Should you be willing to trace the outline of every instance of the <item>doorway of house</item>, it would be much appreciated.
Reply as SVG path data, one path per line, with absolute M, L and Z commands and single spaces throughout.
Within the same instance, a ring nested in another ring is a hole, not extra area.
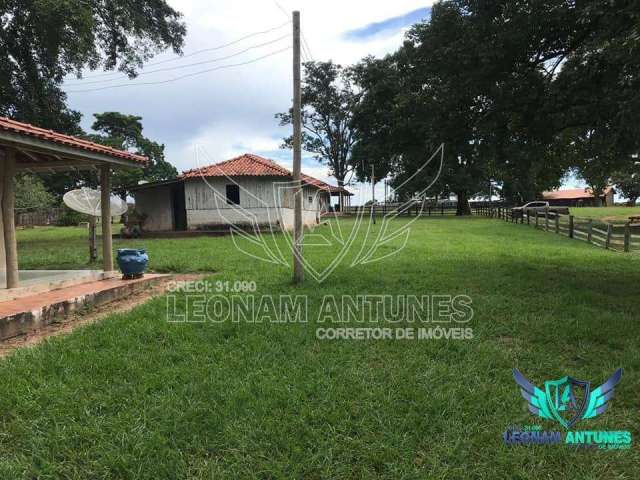
M 185 195 L 184 182 L 177 182 L 171 186 L 171 196 L 173 215 L 174 230 L 179 231 L 183 231 L 187 229 L 187 221 L 186 210 Z

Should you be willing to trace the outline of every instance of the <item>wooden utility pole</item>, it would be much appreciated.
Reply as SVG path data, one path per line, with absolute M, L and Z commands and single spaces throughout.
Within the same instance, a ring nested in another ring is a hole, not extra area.
M 302 217 L 302 203 L 301 168 L 301 77 L 300 54 L 301 43 L 300 42 L 300 11 L 293 11 L 293 22 L 293 172 L 294 194 L 294 219 L 293 242 L 293 280 L 295 284 L 303 283 L 304 277 L 302 258 L 303 253 L 302 248 L 303 232 Z
M 373 222 L 374 226 L 376 222 L 375 215 L 375 176 L 374 167 L 372 164 L 372 174 L 371 178 L 372 186 L 372 196 L 371 213 L 373 220 Z

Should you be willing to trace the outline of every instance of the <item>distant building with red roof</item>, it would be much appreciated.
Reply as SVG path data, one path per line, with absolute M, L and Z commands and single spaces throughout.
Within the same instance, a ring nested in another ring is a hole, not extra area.
M 231 225 L 246 227 L 271 225 L 290 230 L 293 224 L 293 173 L 272 160 L 248 153 L 236 157 L 222 162 L 185 171 L 175 180 L 142 184 L 131 188 L 136 204 L 136 210 L 145 217 L 142 230 L 153 231 L 186 230 L 205 230 Z M 321 215 L 330 209 L 331 196 L 348 196 L 353 195 L 342 187 L 333 186 L 306 174 L 302 174 L 303 192 L 303 224 L 310 225 L 319 223 Z
M 542 194 L 542 199 L 549 202 L 553 206 L 566 206 L 570 207 L 581 206 L 597 206 L 599 205 L 614 206 L 614 196 L 615 192 L 614 188 L 609 186 L 604 191 L 602 195 L 600 195 L 599 200 L 594 196 L 592 190 L 587 188 L 581 188 L 557 190 L 544 192 Z

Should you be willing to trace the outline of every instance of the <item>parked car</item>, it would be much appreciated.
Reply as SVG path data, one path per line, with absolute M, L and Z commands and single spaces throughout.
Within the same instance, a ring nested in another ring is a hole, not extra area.
M 539 211 L 543 211 L 550 208 L 549 202 L 543 201 L 534 201 L 526 204 L 522 206 L 512 208 L 512 212 L 518 212 L 520 213 L 524 211 L 533 211 L 537 210 Z
M 550 207 L 549 202 L 543 201 L 534 201 L 526 204 L 522 206 L 512 208 L 512 214 L 518 216 L 522 216 L 525 211 L 529 215 L 534 215 L 536 211 L 541 212 L 549 212 L 561 214 L 569 214 L 569 207 Z

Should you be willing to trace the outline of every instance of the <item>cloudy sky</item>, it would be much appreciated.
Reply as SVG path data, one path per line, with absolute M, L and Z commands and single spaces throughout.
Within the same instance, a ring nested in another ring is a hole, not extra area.
M 164 53 L 151 60 L 136 81 L 129 81 L 118 73 L 88 72 L 82 80 L 71 79 L 65 84 L 70 106 L 84 113 L 83 127 L 89 130 L 95 112 L 116 111 L 142 116 L 146 135 L 166 146 L 167 159 L 181 171 L 195 166 L 220 161 L 245 152 L 253 152 L 275 159 L 289 168 L 291 164 L 291 151 L 279 149 L 282 137 L 289 134 L 289 129 L 279 127 L 274 115 L 289 108 L 291 101 L 291 49 L 247 65 L 199 73 L 219 66 L 246 62 L 291 46 L 289 11 L 300 9 L 303 34 L 313 59 L 334 61 L 343 64 L 353 63 L 369 54 L 380 56 L 397 48 L 407 27 L 429 15 L 429 1 L 409 0 L 384 1 L 358 0 L 326 0 L 322 1 L 266 0 L 168 0 L 174 7 L 183 13 L 188 29 L 183 58 L 177 60 L 172 53 Z M 326 180 L 328 170 L 307 156 L 303 161 L 303 171 Z M 282 27 L 217 50 L 212 49 L 250 34 L 278 27 Z M 191 74 L 196 75 L 167 83 L 152 84 Z M 213 61 L 245 50 L 242 54 L 226 60 Z M 269 44 L 250 49 L 253 45 Z

